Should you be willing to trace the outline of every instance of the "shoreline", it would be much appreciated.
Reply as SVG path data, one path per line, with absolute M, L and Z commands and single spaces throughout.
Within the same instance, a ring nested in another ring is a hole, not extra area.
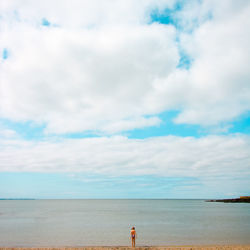
M 217 202 L 232 203 L 250 203 L 250 196 L 242 196 L 238 198 L 224 199 L 218 199 L 206 200 L 206 202 Z
M 107 249 L 114 250 L 125 250 L 129 249 L 146 250 L 178 250 L 210 250 L 234 250 L 232 249 L 239 250 L 250 250 L 250 244 L 244 245 L 245 244 L 240 245 L 240 244 L 235 245 L 231 244 L 232 245 L 189 245 L 159 246 L 138 246 L 134 248 L 132 248 L 128 246 L 99 246 L 67 247 L 15 247 L 0 247 L 0 250 L 25 250 L 23 249 L 32 250 L 109 250 Z

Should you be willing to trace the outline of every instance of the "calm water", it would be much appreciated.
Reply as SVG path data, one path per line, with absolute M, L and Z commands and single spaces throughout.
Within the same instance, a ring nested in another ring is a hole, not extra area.
M 237 204 L 211 203 L 200 200 L 30 200 L 22 201 L 18 200 L 6 201 L 1 200 L 0 203 L 0 246 L 61 246 L 104 245 L 126 245 L 130 244 L 129 237 L 130 226 L 135 225 L 138 234 L 137 245 L 170 245 L 193 244 L 250 244 L 250 204 Z

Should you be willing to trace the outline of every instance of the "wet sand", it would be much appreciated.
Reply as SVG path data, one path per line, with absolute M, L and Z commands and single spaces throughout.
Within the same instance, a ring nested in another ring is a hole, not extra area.
M 197 245 L 195 246 L 149 246 L 151 247 L 145 246 L 139 246 L 135 248 L 128 247 L 122 246 L 114 246 L 110 247 L 106 246 L 100 247 L 101 246 L 95 247 L 37 247 L 39 248 L 34 247 L 30 248 L 20 247 L 0 247 L 0 250 L 52 250 L 110 250 L 126 250 L 130 249 L 143 250 L 234 250 L 250 250 L 250 245 Z

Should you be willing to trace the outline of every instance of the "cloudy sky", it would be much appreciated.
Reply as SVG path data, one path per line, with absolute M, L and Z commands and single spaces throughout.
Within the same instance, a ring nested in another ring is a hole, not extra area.
M 2 0 L 0 4 L 0 191 L 0 198 L 211 198 L 231 197 L 250 194 L 250 10 L 250 1 L 242 0 L 104 0 Z

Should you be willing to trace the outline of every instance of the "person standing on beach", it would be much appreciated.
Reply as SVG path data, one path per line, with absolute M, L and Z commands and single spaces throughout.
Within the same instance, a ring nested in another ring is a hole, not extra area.
M 136 234 L 135 227 L 132 227 L 130 233 L 131 238 L 132 242 L 132 247 L 135 247 L 135 239 L 137 235 Z

